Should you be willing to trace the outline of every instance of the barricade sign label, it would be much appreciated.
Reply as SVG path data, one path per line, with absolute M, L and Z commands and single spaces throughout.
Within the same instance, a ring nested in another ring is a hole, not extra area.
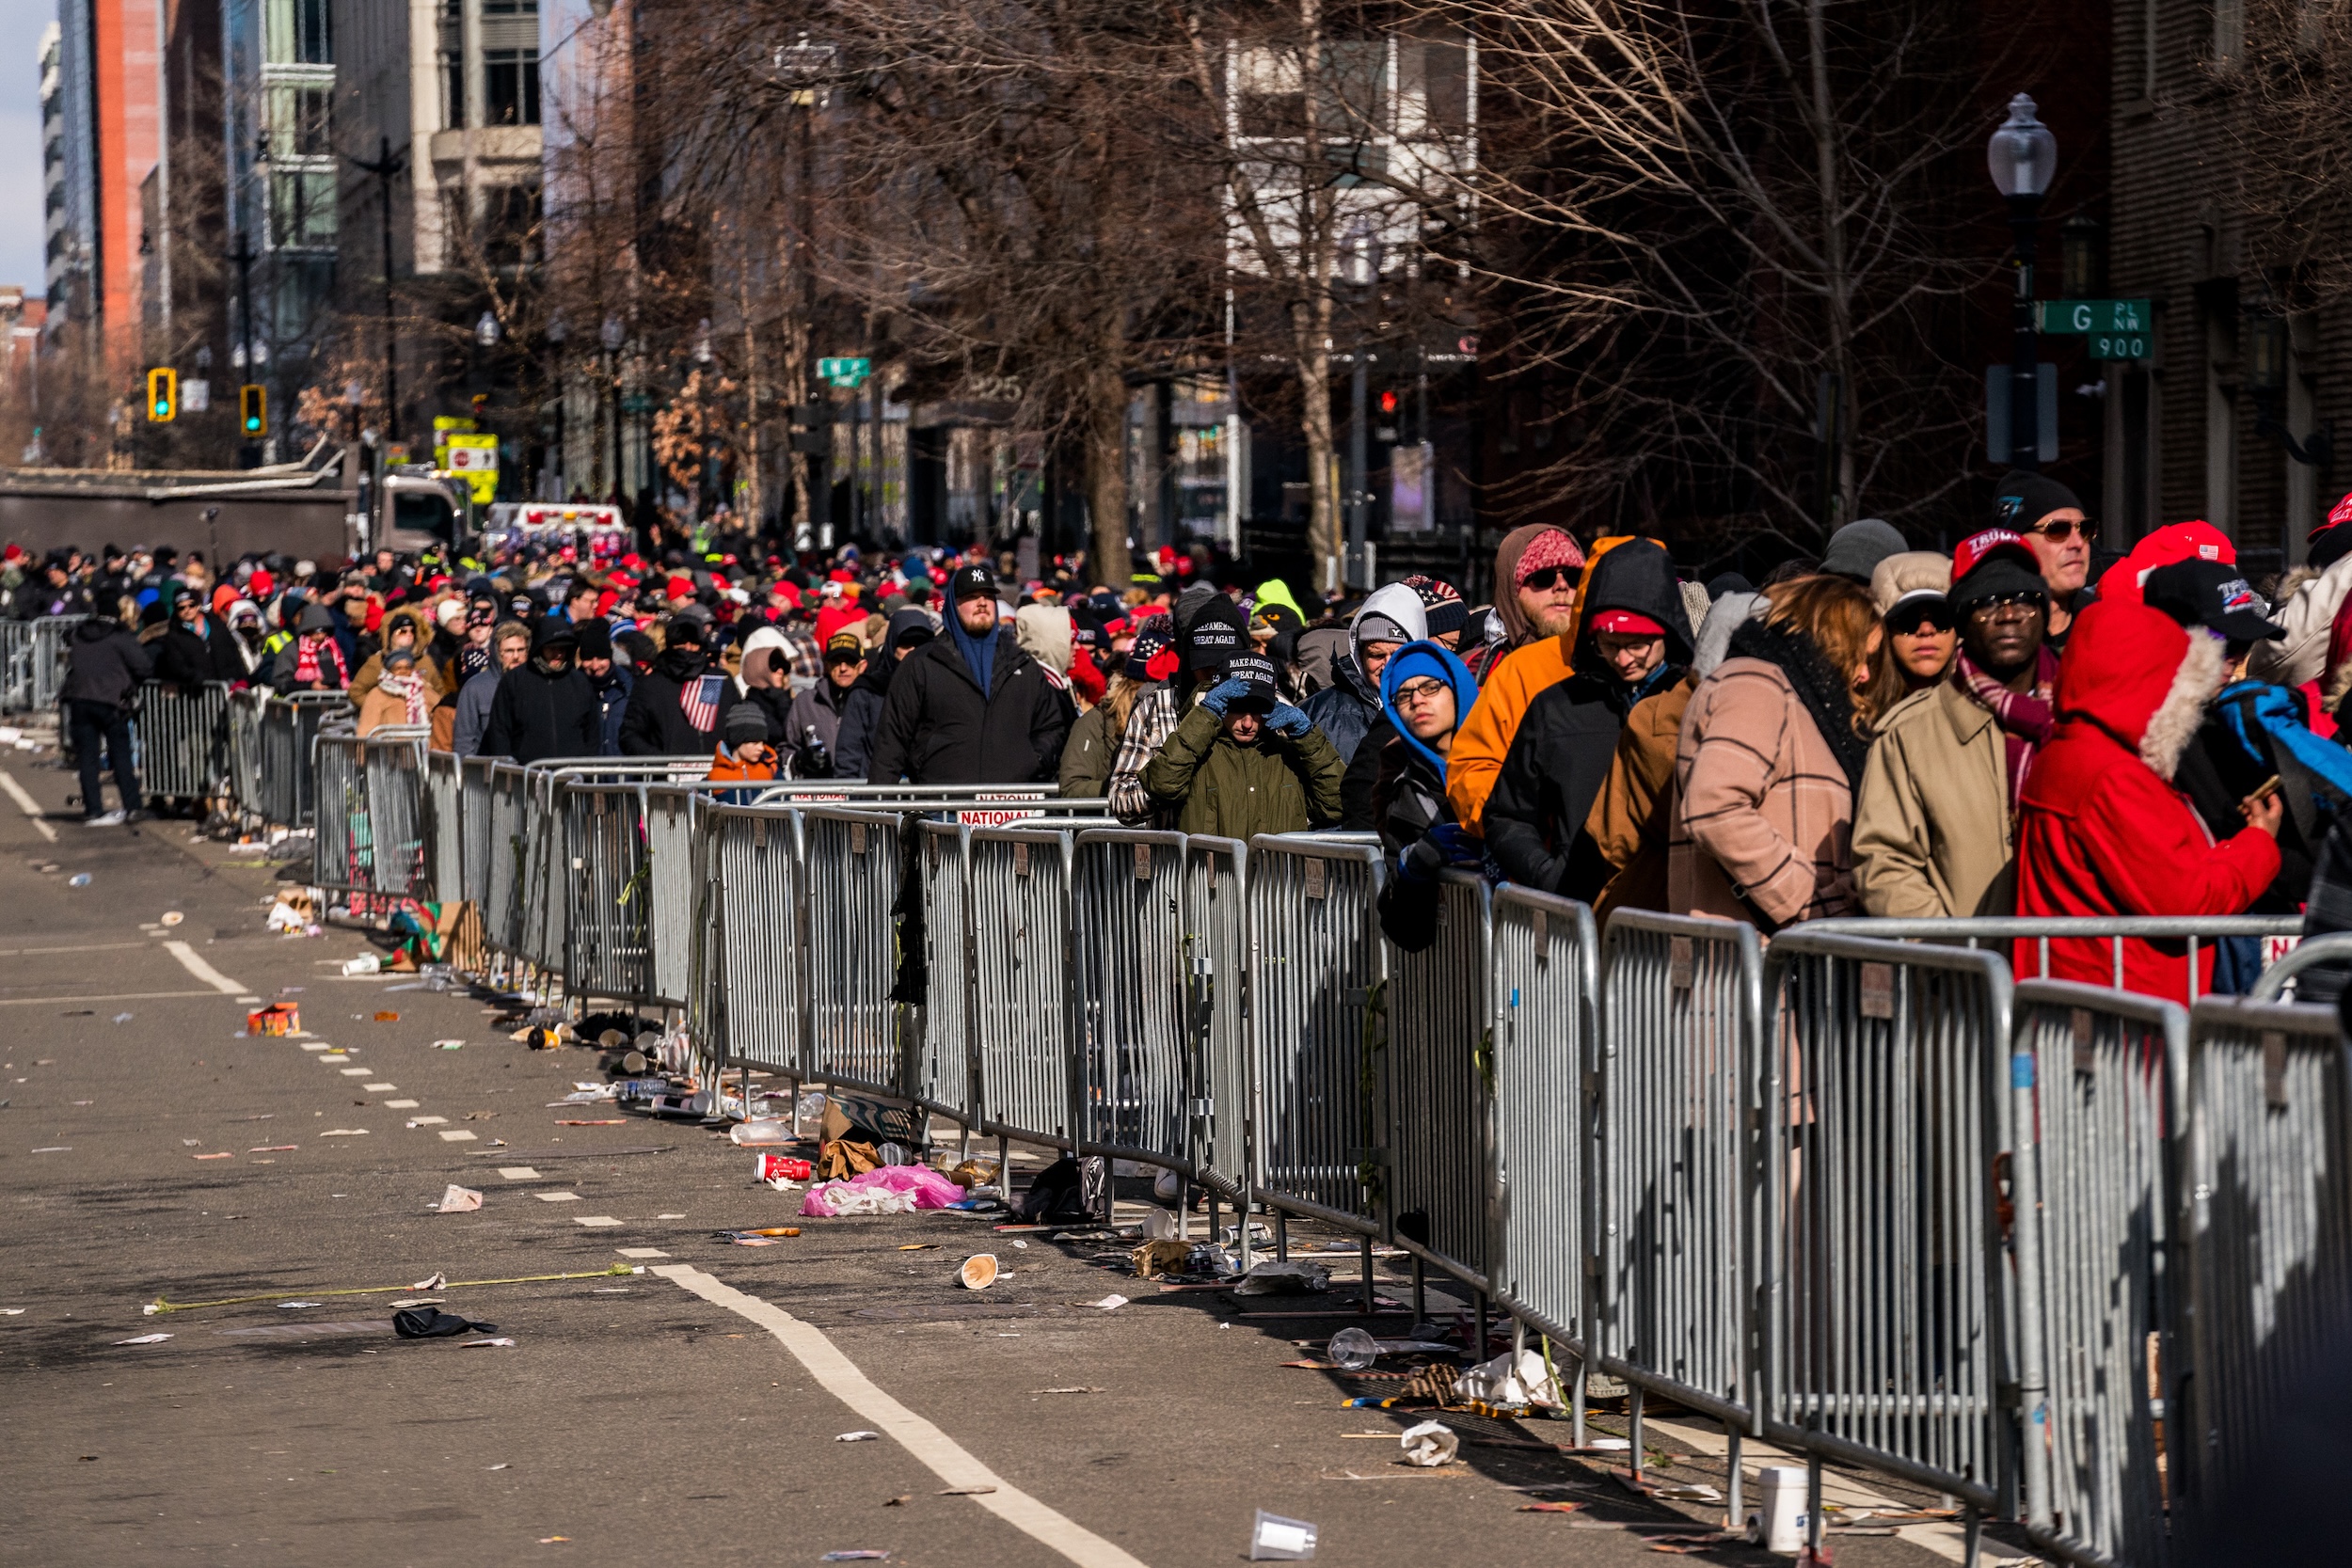
M 2271 1110 L 2284 1110 L 2288 1104 L 2285 1082 L 2286 1052 L 2286 1037 L 2281 1031 L 2264 1031 L 2261 1037 L 2265 1104 Z
M 866 849 L 866 825 L 861 822 L 850 823 L 850 846 L 851 853 L 863 855 Z
M 1045 814 L 1041 810 L 1011 808 L 960 809 L 955 815 L 959 823 L 975 827 L 1003 827 L 1021 821 L 1040 817 Z
M 1324 861 L 1311 857 L 1301 862 L 1305 897 L 1322 901 L 1326 896 L 1326 870 Z
M 1860 965 L 1860 1012 L 1864 1018 L 1891 1021 L 1895 1016 L 1894 994 L 1894 967 L 1888 963 L 1866 961 Z
M 1670 938 L 1670 984 L 1674 990 L 1690 990 L 1694 985 L 1694 943 L 1692 937 L 1677 935 Z
M 2096 1072 L 2097 1057 L 2093 1043 L 2093 1018 L 2090 1009 L 2078 1007 L 2071 1010 L 2071 1019 L 2075 1071 L 2083 1075 Z
M 1026 878 L 1030 873 L 1028 850 L 1030 847 L 1025 840 L 1012 844 L 1014 869 L 1016 876 Z
M 1153 879 L 1153 860 L 1151 845 L 1137 842 L 1134 847 L 1133 865 L 1135 879 L 1148 882 Z

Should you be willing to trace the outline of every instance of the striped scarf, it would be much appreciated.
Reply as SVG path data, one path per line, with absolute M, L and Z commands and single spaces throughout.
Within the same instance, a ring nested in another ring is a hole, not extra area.
M 2054 689 L 2058 658 L 2045 646 L 2039 650 L 2033 685 L 2028 691 L 2015 691 L 1976 667 L 1963 651 L 1957 654 L 1953 664 L 1953 683 L 1975 703 L 1992 712 L 2002 730 L 2012 811 L 2019 805 L 2028 765 L 2035 749 L 2048 740 L 2054 724 Z

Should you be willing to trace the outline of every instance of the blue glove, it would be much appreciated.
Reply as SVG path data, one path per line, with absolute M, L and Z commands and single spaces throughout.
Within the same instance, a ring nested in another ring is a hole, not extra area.
M 1302 710 L 1293 705 L 1278 703 L 1267 717 L 1267 724 L 1276 734 L 1294 738 L 1304 736 L 1312 726 L 1311 722 Z
M 1425 838 L 1434 844 L 1448 864 L 1456 866 L 1472 867 L 1482 864 L 1485 852 L 1484 841 L 1456 823 L 1448 822 L 1436 825 L 1427 832 Z
M 1227 708 L 1232 702 L 1245 698 L 1249 694 L 1250 689 L 1247 683 L 1237 679 L 1227 679 L 1208 690 L 1199 698 L 1200 705 L 1221 719 L 1226 715 Z

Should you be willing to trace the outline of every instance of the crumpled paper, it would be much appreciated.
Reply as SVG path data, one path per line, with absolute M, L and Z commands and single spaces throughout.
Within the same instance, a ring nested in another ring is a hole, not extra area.
M 1459 1402 L 1474 1400 L 1492 1404 L 1520 1404 L 1557 1409 L 1565 1403 L 1555 1373 L 1539 1352 L 1531 1349 L 1506 1354 L 1461 1372 L 1454 1383 L 1453 1398 Z
M 1404 1463 L 1420 1467 L 1437 1467 L 1453 1462 L 1458 1454 L 1459 1440 L 1457 1434 L 1440 1422 L 1433 1420 L 1421 1423 L 1405 1431 L 1400 1438 Z

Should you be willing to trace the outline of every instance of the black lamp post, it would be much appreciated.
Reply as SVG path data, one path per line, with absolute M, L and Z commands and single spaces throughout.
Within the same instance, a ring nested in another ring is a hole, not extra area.
M 567 469 L 568 458 L 565 436 L 566 389 L 564 376 L 562 351 L 568 332 L 560 311 L 549 319 L 545 335 L 550 350 L 549 380 L 553 392 L 554 404 L 552 468 L 555 476 L 554 494 L 547 499 L 560 502 L 568 498 L 569 488 Z
M 617 355 L 626 338 L 626 328 L 616 316 L 607 315 L 600 329 L 600 340 L 606 355 L 606 378 L 611 409 L 611 423 L 612 468 L 611 496 L 614 504 L 624 504 L 622 413 Z
M 1367 362 L 1371 349 L 1362 315 L 1378 290 L 1381 266 L 1380 245 L 1371 219 L 1359 217 L 1344 239 L 1343 277 L 1358 312 L 1350 382 L 1351 411 L 1345 498 L 1346 556 L 1341 580 L 1348 587 L 1368 591 L 1375 585 L 1367 553 L 1368 500 Z
M 2037 119 L 2035 101 L 2022 92 L 2010 101 L 2008 119 L 1994 133 L 1987 149 L 1988 166 L 1996 188 L 2007 198 L 2012 235 L 2015 285 L 2012 307 L 2012 351 L 2010 398 L 2010 464 L 2017 469 L 2036 471 L 2040 455 L 2038 349 L 2034 313 L 2036 230 L 2040 208 L 2054 173 L 2057 144 L 2054 135 Z

